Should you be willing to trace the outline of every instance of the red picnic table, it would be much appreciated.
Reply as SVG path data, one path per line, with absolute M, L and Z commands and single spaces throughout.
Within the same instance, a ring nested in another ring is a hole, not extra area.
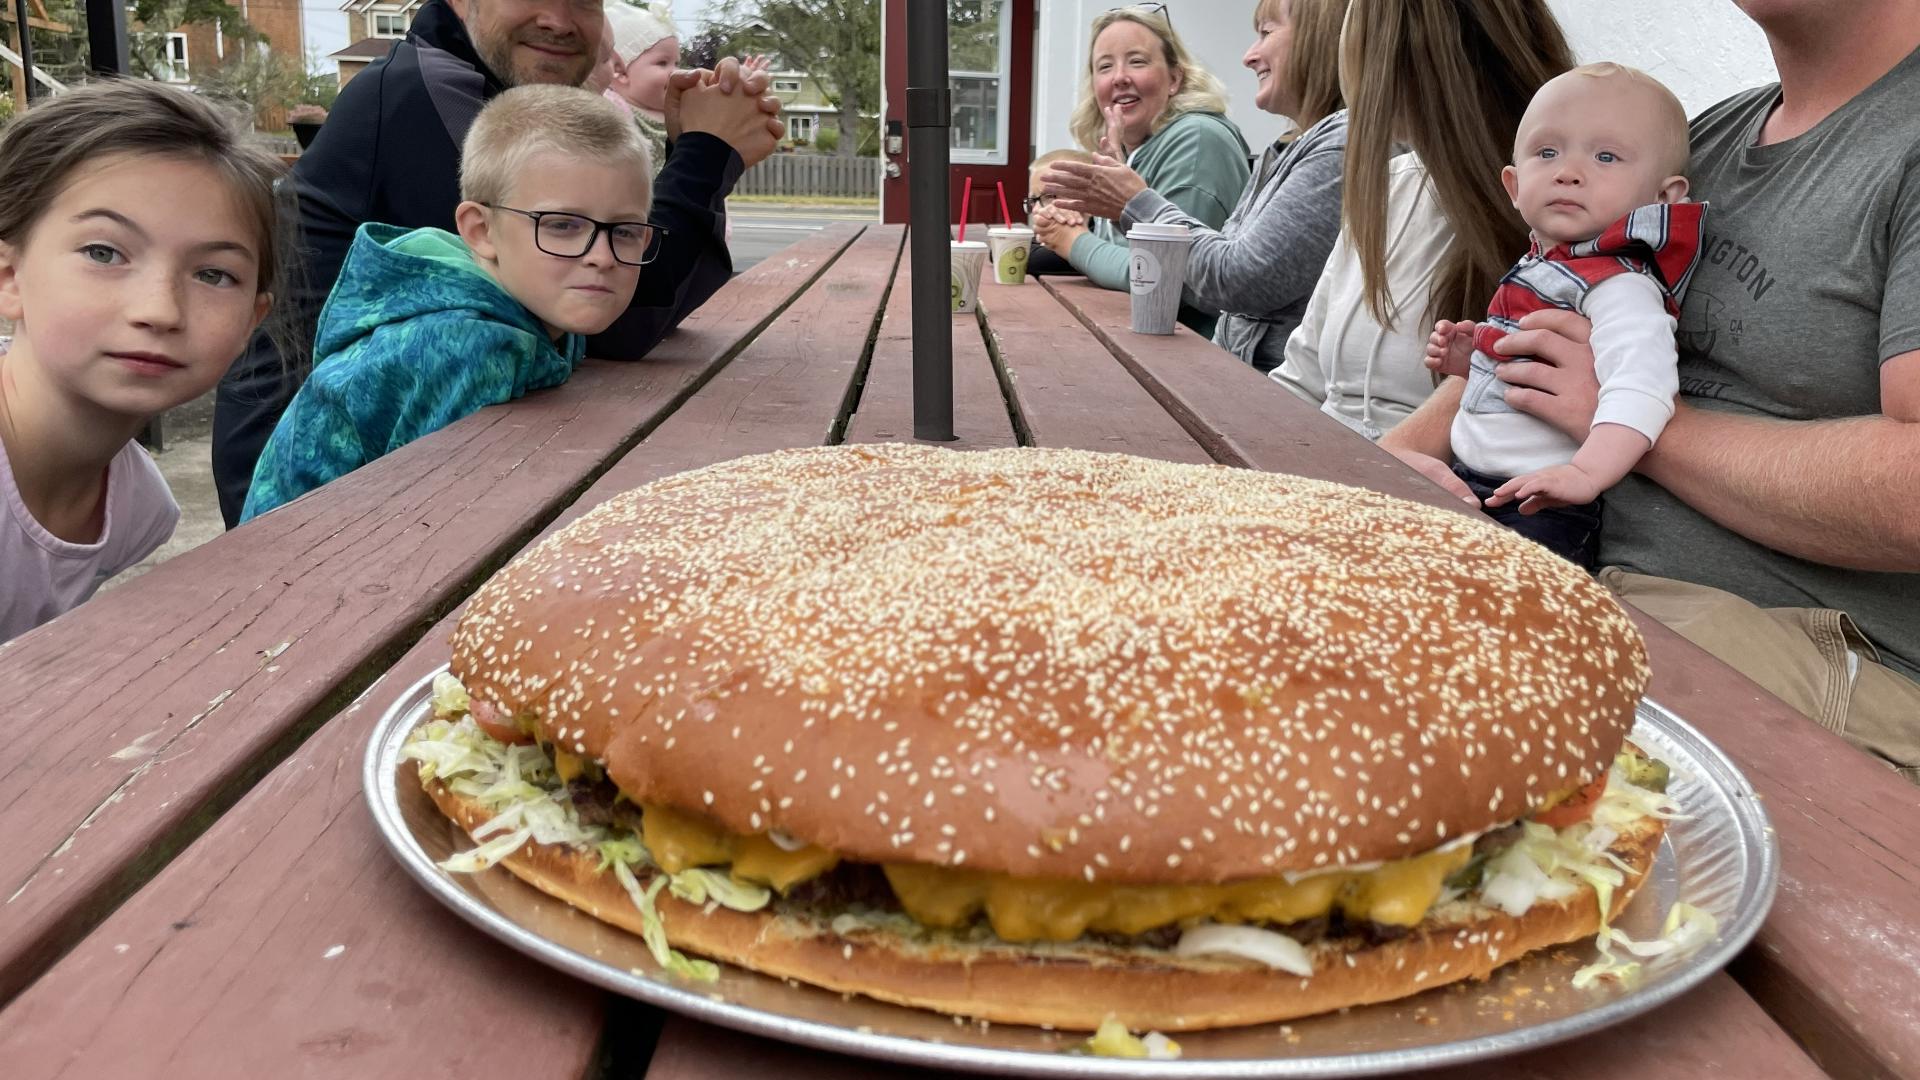
M 531 1080 L 592 1075 L 878 1077 L 901 1070 L 714 1029 L 608 995 L 523 957 L 458 920 L 410 880 L 379 838 L 360 791 L 361 762 L 373 724 L 408 685 L 446 661 L 448 628 L 464 598 L 515 552 L 614 493 L 677 471 L 776 447 L 911 439 L 910 315 L 901 229 L 845 225 L 801 241 L 734 280 L 643 363 L 586 363 L 565 386 L 482 412 L 171 562 L 0 649 L 6 740 L 0 837 L 0 1060 L 8 1077 L 431 1076 Z M 1670 632 L 1643 619 L 1655 667 L 1652 695 L 1726 749 L 1766 800 L 1781 846 L 1782 883 L 1770 918 L 1740 960 L 1667 1008 L 1570 1044 L 1443 1075 L 1506 1077 L 1920 1076 L 1920 792 Z M 1398 462 L 1190 333 L 1150 339 L 1127 332 L 1127 297 L 1069 279 L 983 289 L 981 320 L 959 322 L 954 351 L 957 447 L 1073 447 L 1298 473 L 1446 505 L 1450 500 Z

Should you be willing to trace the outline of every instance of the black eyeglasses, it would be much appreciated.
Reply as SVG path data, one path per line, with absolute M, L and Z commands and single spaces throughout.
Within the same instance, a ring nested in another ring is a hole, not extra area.
M 578 258 L 588 254 L 603 233 L 608 235 L 613 256 L 620 264 L 642 266 L 652 261 L 658 253 L 657 240 L 667 234 L 667 230 L 644 222 L 603 222 L 574 213 L 551 211 L 528 211 L 497 204 L 485 204 L 492 208 L 521 215 L 533 221 L 536 247 L 544 253 L 561 258 Z
M 1022 201 L 1023 213 L 1028 216 L 1032 215 L 1036 209 L 1049 205 L 1054 201 L 1056 196 L 1049 194 L 1025 197 Z

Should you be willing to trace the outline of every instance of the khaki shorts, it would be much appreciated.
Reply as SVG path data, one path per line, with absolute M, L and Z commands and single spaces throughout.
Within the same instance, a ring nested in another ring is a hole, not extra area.
M 1732 594 L 1697 584 L 1636 574 L 1609 567 L 1599 573 L 1598 580 L 1619 596 L 1762 686 L 1805 715 L 1896 769 L 1909 781 L 1920 785 L 1920 684 L 1877 662 L 1878 653 L 1844 612 L 1815 608 L 1761 608 Z

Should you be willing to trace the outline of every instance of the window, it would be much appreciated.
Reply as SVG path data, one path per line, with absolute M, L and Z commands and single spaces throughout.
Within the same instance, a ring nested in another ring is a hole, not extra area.
M 776 93 L 799 93 L 802 89 L 802 81 L 798 79 L 773 79 L 772 84 L 772 90 Z
M 971 0 L 949 4 L 950 86 L 952 93 L 951 160 L 956 163 L 1005 164 L 1007 160 L 1009 81 L 1003 77 L 1010 67 L 1011 7 L 1006 0 Z
M 407 17 L 403 14 L 376 13 L 371 14 L 373 36 L 383 38 L 404 38 L 407 28 Z
M 166 35 L 164 59 L 167 67 L 166 80 L 172 82 L 185 82 L 189 80 L 188 44 L 186 35 L 182 33 L 170 33 Z
M 817 129 L 817 117 L 811 114 L 798 114 L 788 117 L 789 138 L 793 140 L 804 140 L 810 142 L 814 139 Z

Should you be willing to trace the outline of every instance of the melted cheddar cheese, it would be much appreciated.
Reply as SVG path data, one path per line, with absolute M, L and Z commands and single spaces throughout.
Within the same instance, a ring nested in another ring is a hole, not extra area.
M 1223 884 L 1163 885 L 1098 884 L 1056 879 L 1028 879 L 915 864 L 891 864 L 883 867 L 890 884 L 909 915 L 926 925 L 944 928 L 960 927 L 984 911 L 997 936 L 1009 942 L 1074 940 L 1089 931 L 1132 935 L 1177 922 L 1204 919 L 1225 923 L 1259 922 L 1285 924 L 1327 915 L 1336 904 L 1348 918 L 1404 927 L 1419 923 L 1438 895 L 1445 878 L 1471 859 L 1471 847 L 1465 846 L 1396 861 L 1367 872 L 1328 872 L 1289 882 L 1279 877 Z
M 822 848 L 810 846 L 789 852 L 764 835 L 740 836 L 725 832 L 696 817 L 663 806 L 642 805 L 642 841 L 658 865 L 669 874 L 695 867 L 731 863 L 731 875 L 739 880 L 767 885 L 784 894 L 795 884 L 828 872 L 839 862 L 838 856 Z
M 921 924 L 937 928 L 960 928 L 984 912 L 998 937 L 1009 942 L 1073 940 L 1090 931 L 1134 935 L 1174 923 L 1205 919 L 1223 923 L 1293 923 L 1327 915 L 1337 905 L 1347 918 L 1408 927 L 1422 921 L 1448 876 L 1471 860 L 1472 846 L 1464 845 L 1391 862 L 1367 871 L 1334 871 L 1289 881 L 1277 877 L 1222 884 L 1138 885 L 1089 883 L 1060 879 L 1037 879 L 916 864 L 886 864 L 883 871 L 906 912 Z M 646 805 L 642 817 L 643 841 L 657 863 L 670 874 L 694 867 L 730 864 L 732 877 L 786 891 L 798 883 L 830 871 L 840 860 L 832 852 L 812 845 L 789 853 L 764 835 L 738 837 L 695 817 L 663 806 Z

